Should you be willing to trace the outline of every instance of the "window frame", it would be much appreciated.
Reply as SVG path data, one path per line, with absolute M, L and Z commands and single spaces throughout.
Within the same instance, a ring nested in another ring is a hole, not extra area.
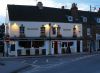
M 98 16 L 96 19 L 97 23 L 100 23 L 100 18 Z
M 69 16 L 67 17 L 69 22 L 72 22 L 73 21 L 73 17 L 71 16 Z
M 82 17 L 83 22 L 87 22 L 87 17 L 83 16 Z

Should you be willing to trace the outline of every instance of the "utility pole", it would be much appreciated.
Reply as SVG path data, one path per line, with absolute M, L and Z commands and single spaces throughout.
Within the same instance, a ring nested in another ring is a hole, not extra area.
M 91 4 L 90 6 L 90 13 L 91 11 Z

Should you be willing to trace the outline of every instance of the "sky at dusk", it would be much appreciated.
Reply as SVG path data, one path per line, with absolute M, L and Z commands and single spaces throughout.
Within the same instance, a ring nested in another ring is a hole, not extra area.
M 7 13 L 6 8 L 7 4 L 23 5 L 31 5 L 35 6 L 36 5 L 38 1 L 41 1 L 43 4 L 43 6 L 50 7 L 61 8 L 61 6 L 65 6 L 66 9 L 70 9 L 71 8 L 71 4 L 73 3 L 77 3 L 78 8 L 79 10 L 88 11 L 90 10 L 90 5 L 93 7 L 91 8 L 96 7 L 97 9 L 97 11 L 100 6 L 100 0 L 4 0 L 0 0 L 0 24 L 5 22 L 6 16 L 6 11 Z

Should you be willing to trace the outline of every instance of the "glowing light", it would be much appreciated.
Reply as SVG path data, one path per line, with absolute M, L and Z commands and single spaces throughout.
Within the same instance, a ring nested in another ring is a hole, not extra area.
M 75 25 L 76 31 L 78 29 L 78 25 Z
M 47 24 L 43 26 L 46 28 L 50 28 L 49 24 Z
M 45 25 L 44 25 L 46 32 L 49 32 L 50 28 L 50 26 L 51 25 L 47 24 Z
M 56 28 L 59 26 L 56 24 L 54 25 L 52 26 Z
M 19 26 L 15 23 L 11 25 L 11 30 L 14 32 L 19 32 Z

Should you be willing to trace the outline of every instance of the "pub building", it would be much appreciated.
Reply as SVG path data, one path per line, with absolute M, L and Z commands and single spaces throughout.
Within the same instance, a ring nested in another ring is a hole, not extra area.
M 44 55 L 66 54 L 71 53 L 79 53 L 93 51 L 98 51 L 96 50 L 100 49 L 100 38 L 99 36 L 97 40 L 96 38 L 96 35 L 100 36 L 100 32 L 96 33 L 96 25 L 100 26 L 100 13 L 99 11 L 97 12 L 84 11 L 78 10 L 77 4 L 73 3 L 71 9 L 65 9 L 63 5 L 61 8 L 57 8 L 45 7 L 43 6 L 42 2 L 38 2 L 36 6 L 18 5 L 7 5 L 7 23 L 5 26 L 5 33 L 7 37 L 4 39 L 8 41 L 5 42 L 5 53 L 6 53 L 10 56 L 20 56 Z

